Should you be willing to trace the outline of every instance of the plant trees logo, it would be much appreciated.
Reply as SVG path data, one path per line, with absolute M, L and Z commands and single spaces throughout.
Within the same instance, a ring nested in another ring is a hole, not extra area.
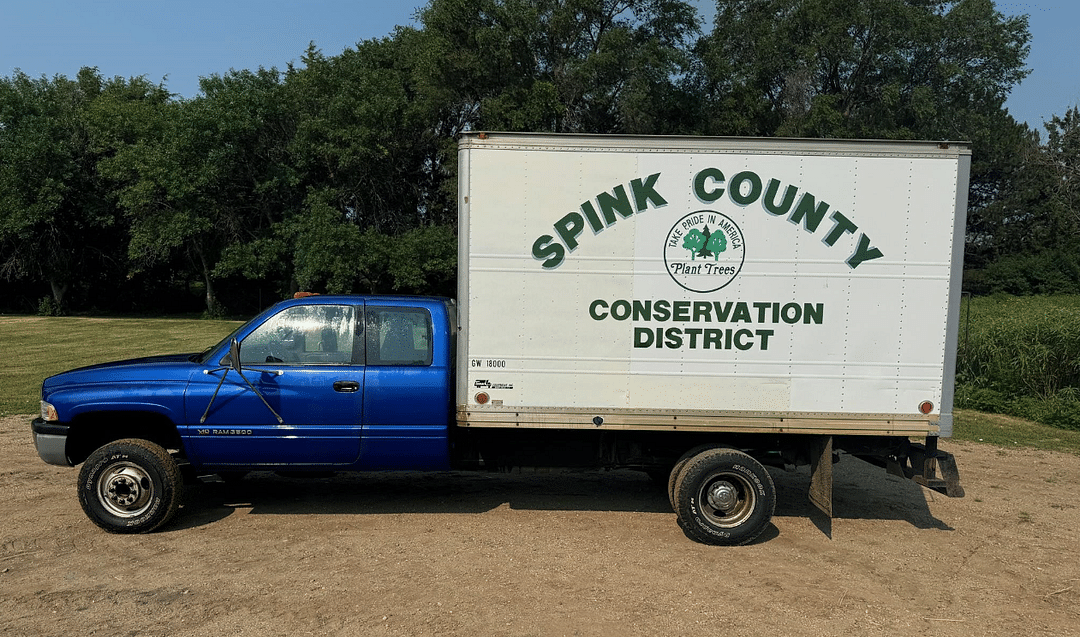
M 695 292 L 706 293 L 718 290 L 729 284 L 740 273 L 744 260 L 744 238 L 741 229 L 730 217 L 714 211 L 705 210 L 687 214 L 673 226 L 666 237 L 664 248 L 665 265 L 668 273 L 675 282 L 685 289 Z

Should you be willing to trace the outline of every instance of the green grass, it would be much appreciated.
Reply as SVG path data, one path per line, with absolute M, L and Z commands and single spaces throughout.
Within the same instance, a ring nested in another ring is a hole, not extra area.
M 170 353 L 197 352 L 217 342 L 240 324 L 234 321 L 179 319 L 148 319 L 49 317 L 24 317 L 0 316 L 0 416 L 38 413 L 41 381 L 48 376 L 77 367 L 115 360 Z
M 1015 417 L 968 410 L 956 410 L 955 415 L 953 439 L 962 440 L 1010 448 L 1031 448 L 1071 453 L 1080 455 L 1080 432 L 1060 429 Z
M 1080 388 L 1080 296 L 995 297 L 966 298 L 962 306 L 958 358 L 958 381 L 975 387 L 993 390 L 1008 397 L 1023 396 L 1047 399 L 1067 388 Z
M 957 406 L 980 411 L 1013 415 L 1068 430 L 1080 431 L 1080 295 L 1020 297 L 995 296 L 966 299 L 962 307 L 957 370 Z

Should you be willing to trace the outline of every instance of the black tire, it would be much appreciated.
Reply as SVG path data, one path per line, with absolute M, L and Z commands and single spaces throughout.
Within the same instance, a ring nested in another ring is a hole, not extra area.
M 676 477 L 674 494 L 676 515 L 685 533 L 695 541 L 715 545 L 742 545 L 754 541 L 769 525 L 775 509 L 776 494 L 771 475 L 760 463 L 741 451 L 723 448 L 715 448 L 703 451 L 689 459 Z
M 683 454 L 675 464 L 668 476 L 667 489 L 670 504 L 673 511 L 677 511 L 675 496 L 675 487 L 682 470 L 690 459 L 695 456 L 704 451 L 712 449 L 730 448 L 722 445 L 710 444 L 708 445 L 700 445 L 689 450 Z
M 682 470 L 690 459 L 690 455 L 685 455 L 676 462 L 669 475 L 667 486 L 667 492 L 670 504 L 673 511 L 677 511 L 675 496 L 675 488 Z
M 139 439 L 124 439 L 104 445 L 89 456 L 79 473 L 78 492 L 80 503 L 85 513 L 98 526 L 109 533 L 147 533 L 163 525 L 175 515 L 181 503 L 183 480 L 179 466 L 166 450 L 154 443 Z

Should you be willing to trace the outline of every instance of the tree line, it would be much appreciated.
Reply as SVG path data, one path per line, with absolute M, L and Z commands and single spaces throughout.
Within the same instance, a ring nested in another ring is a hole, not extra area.
M 247 313 L 295 290 L 453 294 L 456 269 L 456 137 L 466 130 L 964 140 L 974 144 L 964 283 L 972 292 L 1080 292 L 1080 186 L 1080 112 L 1075 108 L 1050 120 L 1043 135 L 1011 117 L 1003 105 L 1011 89 L 1025 77 L 1030 36 L 1026 16 L 1005 16 L 988 0 L 718 0 L 714 24 L 700 25 L 695 7 L 683 0 L 430 0 L 410 26 L 328 57 L 312 44 L 295 67 L 234 71 L 202 78 L 199 95 L 185 100 L 143 77 L 106 77 L 96 68 L 82 68 L 76 77 L 30 77 L 18 71 L 0 81 L 0 309 L 11 311 L 191 311 Z

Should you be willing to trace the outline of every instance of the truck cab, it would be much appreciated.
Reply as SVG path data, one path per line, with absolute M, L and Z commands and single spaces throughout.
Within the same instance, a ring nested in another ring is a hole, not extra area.
M 305 296 L 277 303 L 201 354 L 164 356 L 104 364 L 74 370 L 48 378 L 43 383 L 41 416 L 32 423 L 38 454 L 49 463 L 71 466 L 87 461 L 84 471 L 93 465 L 91 456 L 110 455 L 111 445 L 130 438 L 156 446 L 154 455 L 202 473 L 259 469 L 435 470 L 450 468 L 448 434 L 453 408 L 452 389 L 454 305 L 447 299 L 377 296 Z M 112 495 L 119 483 L 132 483 L 121 492 L 137 488 L 151 472 L 129 468 L 118 473 L 116 467 L 132 464 L 122 458 L 105 468 L 84 500 L 105 504 L 105 526 L 144 529 L 163 520 L 136 521 L 146 502 L 135 496 L 132 507 L 118 504 L 131 498 Z

